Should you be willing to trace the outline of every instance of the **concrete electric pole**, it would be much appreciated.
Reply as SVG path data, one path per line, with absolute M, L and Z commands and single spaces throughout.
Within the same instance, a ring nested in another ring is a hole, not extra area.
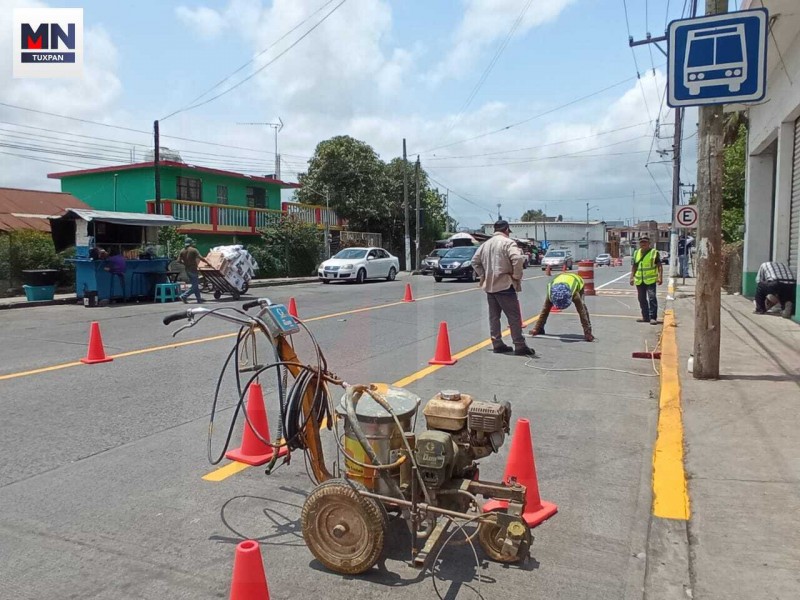
M 411 256 L 410 231 L 409 214 L 408 183 L 408 167 L 406 145 L 406 140 L 404 137 L 403 142 L 403 190 L 404 212 L 404 216 L 405 266 L 406 271 L 412 271 Z
M 257 125 L 261 126 L 265 125 L 268 126 L 274 130 L 274 151 L 275 155 L 274 174 L 274 178 L 280 179 L 280 156 L 278 152 L 278 134 L 282 129 L 284 125 L 282 119 L 278 118 L 278 123 L 270 122 L 256 122 L 236 123 L 239 125 Z
M 722 186 L 724 161 L 723 134 L 723 105 L 710 105 L 699 107 L 697 194 L 698 221 L 697 240 L 697 275 L 695 303 L 694 356 L 693 375 L 695 379 L 717 379 L 719 375 L 721 282 L 722 250 L 721 220 L 722 216 Z M 706 15 L 727 13 L 728 0 L 706 0 Z

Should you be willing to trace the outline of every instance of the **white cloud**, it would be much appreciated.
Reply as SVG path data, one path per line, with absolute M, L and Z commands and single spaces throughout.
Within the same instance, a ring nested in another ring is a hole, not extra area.
M 226 27 L 226 22 L 225 17 L 216 10 L 206 7 L 191 8 L 181 5 L 175 9 L 175 13 L 178 19 L 198 33 L 202 37 L 208 39 L 213 39 L 219 36 Z
M 446 56 L 433 70 L 429 77 L 432 81 L 437 82 L 448 77 L 457 77 L 465 73 L 480 55 L 494 42 L 505 38 L 525 6 L 525 2 L 520 0 L 465 0 L 466 5 L 463 17 L 452 37 L 452 46 Z M 515 36 L 523 35 L 535 27 L 556 19 L 565 8 L 576 0 L 532 0 L 531 5 L 525 13 L 516 31 Z

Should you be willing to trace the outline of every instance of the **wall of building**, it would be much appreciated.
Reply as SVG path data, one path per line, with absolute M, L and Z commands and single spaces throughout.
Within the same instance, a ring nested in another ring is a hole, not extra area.
M 767 80 L 767 97 L 749 108 L 748 162 L 746 171 L 744 252 L 743 263 L 743 294 L 753 297 L 756 287 L 755 277 L 760 264 L 770 260 L 800 264 L 800 252 L 794 258 L 789 255 L 789 215 L 791 203 L 792 173 L 794 153 L 794 121 L 800 117 L 800 96 L 793 82 L 800 81 L 800 20 L 800 13 L 782 13 L 776 22 L 777 43 L 781 44 L 781 56 L 774 56 L 774 41 L 769 48 L 770 69 Z M 800 310 L 795 310 L 794 320 L 800 322 Z
M 117 210 L 123 212 L 146 212 L 146 201 L 155 198 L 155 188 L 153 168 L 140 169 L 119 171 L 116 175 L 116 208 L 114 203 L 115 193 L 115 174 L 111 172 L 93 173 L 68 177 L 61 179 L 61 187 L 62 191 L 71 193 L 97 210 Z M 225 185 L 228 189 L 228 205 L 247 206 L 247 186 L 265 188 L 267 201 L 265 208 L 281 210 L 281 189 L 279 185 L 196 171 L 190 168 L 163 167 L 161 171 L 161 198 L 177 198 L 177 178 L 181 176 L 201 179 L 202 202 L 217 204 L 217 185 Z

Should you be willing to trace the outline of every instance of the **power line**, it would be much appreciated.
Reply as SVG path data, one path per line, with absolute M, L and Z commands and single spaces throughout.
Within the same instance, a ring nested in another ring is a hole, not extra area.
M 297 45 L 321 25 L 348 0 L 342 0 L 322 18 L 299 38 L 271 60 L 248 76 L 232 86 L 206 100 L 175 111 L 159 120 L 163 121 L 177 114 L 189 111 L 212 102 L 236 89 L 257 75 L 275 62 Z
M 536 146 L 532 146 L 506 150 L 470 155 L 459 155 L 438 157 L 434 155 L 425 159 L 429 161 L 438 160 L 446 160 L 454 158 L 468 158 L 489 156 L 536 149 L 593 138 L 641 126 L 651 124 L 647 120 L 636 124 L 605 131 L 601 131 L 590 135 L 562 140 Z
M 641 81 L 640 70 L 634 48 L 629 44 L 636 72 L 637 84 L 642 94 L 643 99 L 648 117 L 648 120 L 652 120 L 650 111 Z M 624 9 L 627 30 L 629 41 L 633 39 L 631 34 L 626 0 L 622 0 Z
M 234 71 L 188 103 L 184 108 L 196 102 L 243 70 L 248 66 L 253 63 L 260 57 L 310 20 L 317 14 L 336 0 L 329 0 L 285 33 L 271 44 L 262 50 L 251 59 Z
M 497 129 L 479 135 L 442 145 L 419 152 L 415 152 L 409 153 L 424 155 L 440 149 L 449 147 L 465 143 L 506 131 L 512 128 L 532 121 L 601 94 L 614 88 L 636 79 L 636 77 L 630 77 L 596 91 L 580 97 L 561 105 L 554 107 L 536 115 Z
M 529 0 L 516 19 L 507 33 L 504 39 L 496 50 L 494 55 L 484 70 L 479 80 L 475 85 L 466 100 L 462 105 L 450 126 L 447 133 L 450 132 L 463 115 L 464 112 L 469 106 L 485 82 L 518 28 L 529 9 L 532 4 L 533 0 Z

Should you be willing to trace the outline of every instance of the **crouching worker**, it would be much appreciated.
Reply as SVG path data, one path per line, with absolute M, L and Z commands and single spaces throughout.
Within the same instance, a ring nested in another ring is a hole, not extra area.
M 584 281 L 578 274 L 565 272 L 556 276 L 548 285 L 545 303 L 536 323 L 529 333 L 533 336 L 545 334 L 545 327 L 547 319 L 553 306 L 559 310 L 564 310 L 574 303 L 578 312 L 583 329 L 585 340 L 590 342 L 594 340 L 588 311 L 584 301 Z

